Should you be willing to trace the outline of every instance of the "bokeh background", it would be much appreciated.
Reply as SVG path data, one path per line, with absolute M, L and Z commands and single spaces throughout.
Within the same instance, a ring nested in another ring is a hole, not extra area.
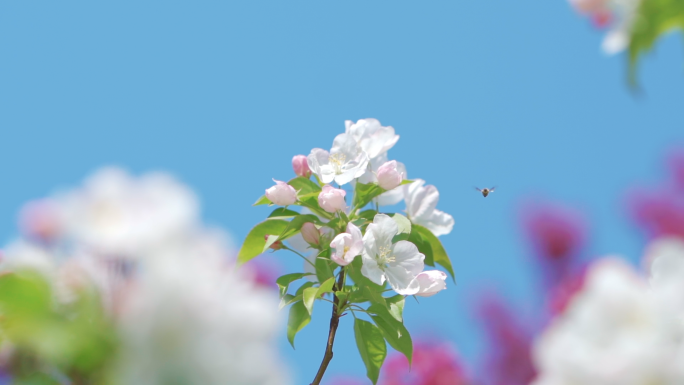
M 441 191 L 440 209 L 455 216 L 455 229 L 442 240 L 453 261 L 458 284 L 449 283 L 447 292 L 407 305 L 406 322 L 414 337 L 450 340 L 470 370 L 476 371 L 488 344 L 472 308 L 483 293 L 498 291 L 523 319 L 543 306 L 537 269 L 519 217 L 528 202 L 559 202 L 582 213 L 588 226 L 585 256 L 618 254 L 637 265 L 645 240 L 628 216 L 624 200 L 631 187 L 653 184 L 664 176 L 663 159 L 668 150 L 684 143 L 682 54 L 680 37 L 664 37 L 640 65 L 640 91 L 627 88 L 624 56 L 608 57 L 599 50 L 602 34 L 561 0 L 542 2 L 468 1 L 406 1 L 344 2 L 289 1 L 205 2 L 120 1 L 98 4 L 85 1 L 47 2 L 3 2 L 0 6 L 0 236 L 3 244 L 17 235 L 16 217 L 23 203 L 78 184 L 99 167 L 117 164 L 135 173 L 157 170 L 169 171 L 200 194 L 205 221 L 229 229 L 237 245 L 269 209 L 250 206 L 275 179 L 291 179 L 291 156 L 308 153 L 312 147 L 328 148 L 347 120 L 373 117 L 394 128 L 401 137 L 390 157 L 406 163 L 409 178 L 421 177 Z M 282 332 L 281 349 L 298 384 L 312 379 L 323 353 L 328 322 L 322 310 L 298 336 L 294 352 Z M 342 374 L 363 378 L 366 372 L 354 345 L 351 323 L 343 318 L 327 380 Z M 295 255 L 275 254 L 265 259 L 282 273 L 301 269 L 301 261 Z M 485 200 L 472 187 L 498 186 L 497 191 Z

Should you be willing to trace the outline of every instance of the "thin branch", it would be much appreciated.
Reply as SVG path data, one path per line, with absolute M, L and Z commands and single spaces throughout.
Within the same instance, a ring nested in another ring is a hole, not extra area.
M 288 250 L 298 255 L 313 267 L 316 268 L 315 264 L 310 261 L 310 260 L 301 254 L 294 250 L 288 247 L 289 246 L 282 245 L 282 248 L 286 250 Z
M 319 385 L 328 366 L 333 357 L 333 348 L 334 340 L 339 323 L 341 310 L 346 304 L 340 304 L 339 298 L 336 295 L 334 298 L 328 339 L 324 356 L 318 371 L 311 385 Z M 344 279 L 345 271 L 342 269 L 333 291 L 337 291 L 341 290 Z

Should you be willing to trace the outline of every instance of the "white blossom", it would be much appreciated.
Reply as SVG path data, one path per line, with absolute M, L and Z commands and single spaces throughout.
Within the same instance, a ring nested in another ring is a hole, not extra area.
M 364 249 L 362 255 L 363 264 L 361 273 L 374 283 L 381 285 L 387 280 L 394 291 L 403 295 L 414 295 L 420 290 L 420 283 L 414 279 L 423 269 L 425 257 L 412 242 L 400 241 L 392 244 L 392 239 L 398 234 L 399 230 L 395 221 L 390 217 L 384 214 L 376 214 L 373 223 L 369 224 L 363 239 Z
M 405 190 L 406 212 L 409 218 L 412 222 L 425 227 L 431 231 L 436 236 L 444 235 L 450 233 L 454 224 L 453 216 L 436 209 L 439 198 L 439 193 L 435 186 L 429 185 L 424 187 L 425 181 L 421 179 L 415 179 L 412 183 L 403 186 Z
M 345 121 L 346 134 L 351 135 L 359 145 L 368 155 L 370 159 L 375 158 L 384 154 L 395 145 L 399 138 L 395 133 L 394 127 L 389 126 L 383 127 L 377 119 L 368 118 L 359 120 L 355 123 L 349 120 Z
M 313 149 L 307 159 L 310 170 L 319 177 L 323 183 L 330 183 L 333 181 L 340 185 L 348 183 L 364 174 L 369 160 L 367 153 L 363 151 L 352 136 L 347 134 L 340 134 L 334 140 L 332 150 L 328 151 L 318 148 Z

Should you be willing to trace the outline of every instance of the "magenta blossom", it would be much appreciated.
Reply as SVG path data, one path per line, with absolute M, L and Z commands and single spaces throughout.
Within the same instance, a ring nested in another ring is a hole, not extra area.
M 658 191 L 649 192 L 639 191 L 631 193 L 629 200 L 630 211 L 637 223 L 646 233 L 649 239 L 653 239 L 664 236 L 675 236 L 684 237 L 684 194 L 679 195 L 675 192 L 669 189 L 662 189 Z
M 526 324 L 520 321 L 519 315 L 506 305 L 502 298 L 497 295 L 489 295 L 482 298 L 477 308 L 478 317 L 483 323 L 489 344 L 483 373 L 487 373 L 487 385 L 529 385 L 536 374 L 531 355 L 531 349 L 532 335 L 531 331 L 522 326 Z
M 553 286 L 557 282 L 570 273 L 577 264 L 580 253 L 585 243 L 587 231 L 587 226 L 582 216 L 577 210 L 553 204 L 542 204 L 536 203 L 524 205 L 522 211 L 522 221 L 524 230 L 533 247 L 534 252 L 540 262 L 546 278 L 546 284 Z
M 672 180 L 674 188 L 682 194 L 684 194 L 684 148 L 682 148 L 672 152 L 669 157 L 668 161 Z
M 408 361 L 404 355 L 397 353 L 390 355 L 383 366 L 380 378 L 379 385 L 462 385 L 469 384 L 458 356 L 450 344 L 444 343 L 438 344 L 414 340 L 414 345 L 412 361 L 412 366 L 409 370 Z
M 578 293 L 584 285 L 586 269 L 582 269 L 578 272 L 567 276 L 562 280 L 558 282 L 556 286 L 552 288 L 548 295 L 547 301 L 550 315 L 554 317 L 563 313 L 577 292 Z

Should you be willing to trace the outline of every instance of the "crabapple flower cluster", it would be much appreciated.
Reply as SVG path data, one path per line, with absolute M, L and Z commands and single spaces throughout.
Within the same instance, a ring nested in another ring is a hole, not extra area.
M 297 155 L 291 160 L 295 177 L 286 183 L 277 180 L 255 204 L 285 206 L 275 208 L 267 218 L 250 231 L 238 255 L 238 261 L 246 262 L 268 250 L 289 250 L 303 258 L 304 270 L 278 277 L 282 307 L 289 306 L 288 338 L 293 347 L 296 334 L 309 323 L 316 300 L 326 300 L 334 304 L 330 332 L 333 339 L 339 317 L 346 312 L 353 314 L 357 345 L 366 366 L 368 377 L 376 383 L 388 344 L 411 360 L 413 348 L 410 335 L 403 325 L 404 297 L 411 295 L 429 297 L 445 289 L 447 274 L 439 270 L 425 270 L 426 266 L 440 265 L 453 276 L 451 262 L 438 237 L 450 233 L 454 224 L 452 216 L 436 209 L 439 199 L 439 190 L 419 179 L 408 180 L 404 164 L 388 158 L 388 152 L 400 139 L 391 126 L 383 126 L 376 119 L 362 119 L 356 122 L 345 121 L 345 131 L 334 138 L 330 149 L 313 148 L 308 156 Z M 381 206 L 394 205 L 403 200 L 406 204 L 406 215 L 381 212 Z M 319 383 L 332 352 L 331 342 L 313 384 Z M 372 322 L 359 318 L 360 313 L 368 316 Z M 303 278 L 305 282 L 295 289 L 296 282 Z

